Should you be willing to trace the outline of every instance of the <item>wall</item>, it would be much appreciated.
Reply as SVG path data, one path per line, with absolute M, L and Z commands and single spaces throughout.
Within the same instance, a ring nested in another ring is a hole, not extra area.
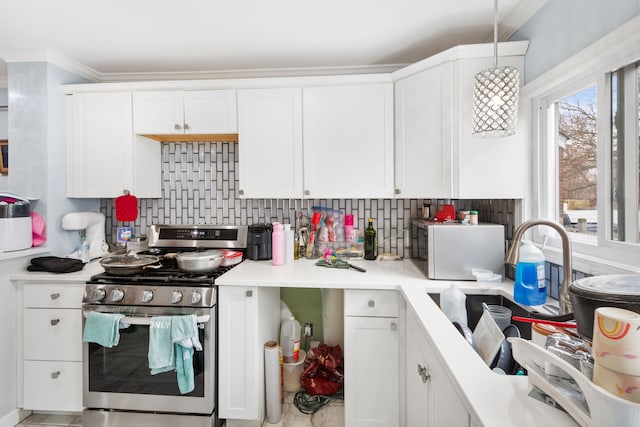
M 73 251 L 78 240 L 76 233 L 63 230 L 60 225 L 62 216 L 68 212 L 88 210 L 97 211 L 100 205 L 99 199 L 66 199 L 66 105 L 65 96 L 61 88 L 63 84 L 85 83 L 86 80 L 60 68 L 44 62 L 8 63 L 8 80 L 9 100 L 10 168 L 8 189 L 26 197 L 33 198 L 32 210 L 42 215 L 46 222 L 47 232 L 47 243 L 53 255 L 62 256 Z
M 248 225 L 256 223 L 275 222 L 294 223 L 296 212 L 301 211 L 310 217 L 313 206 L 323 206 L 354 214 L 356 226 L 364 231 L 366 218 L 372 217 L 378 233 L 379 252 L 399 254 L 404 257 L 410 257 L 409 242 L 404 241 L 403 230 L 409 228 L 411 218 L 419 215 L 423 200 L 419 199 L 240 199 L 236 193 L 239 186 L 237 173 L 238 167 L 237 144 L 226 142 L 199 142 L 195 143 L 162 143 L 162 199 L 139 199 L 140 211 L 139 217 L 134 223 L 120 223 L 116 220 L 114 199 L 102 199 L 101 208 L 107 219 L 106 230 L 108 242 L 114 242 L 118 226 L 133 226 L 135 235 L 144 235 L 148 225 L 168 223 L 203 224 L 229 224 Z M 460 209 L 479 209 L 480 221 L 507 224 L 507 239 L 512 235 L 514 202 L 510 200 L 491 201 L 487 200 L 460 200 L 453 203 Z
M 510 37 L 510 41 L 530 40 L 529 48 L 525 58 L 525 83 L 529 82 L 591 44 L 630 19 L 640 14 L 640 2 L 636 0 L 617 0 L 613 2 L 600 0 L 557 0 L 547 2 L 538 13 L 534 16 Z

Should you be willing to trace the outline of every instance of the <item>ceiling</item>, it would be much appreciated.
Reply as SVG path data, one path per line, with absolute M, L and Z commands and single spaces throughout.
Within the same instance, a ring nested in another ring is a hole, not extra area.
M 0 0 L 0 57 L 10 62 L 16 53 L 26 49 L 53 52 L 88 70 L 95 81 L 141 80 L 153 77 L 188 75 L 193 72 L 208 73 L 254 70 L 274 70 L 306 68 L 377 67 L 411 63 L 459 44 L 483 43 L 492 40 L 493 22 L 493 0 L 326 0 L 314 3 L 303 0 L 113 0 L 109 1 L 83 0 Z M 500 38 L 512 33 L 539 9 L 547 0 L 499 0 Z M 0 79 L 6 81 L 6 66 L 2 63 Z

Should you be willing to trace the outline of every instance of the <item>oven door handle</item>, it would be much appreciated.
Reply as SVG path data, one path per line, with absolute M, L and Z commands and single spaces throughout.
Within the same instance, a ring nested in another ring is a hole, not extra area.
M 150 325 L 152 317 L 146 316 L 124 316 L 120 321 L 120 323 L 132 325 Z M 203 315 L 201 316 L 197 316 L 197 324 L 203 323 L 201 324 L 207 323 L 210 319 L 210 315 Z M 87 311 L 83 311 L 83 316 L 87 318 Z

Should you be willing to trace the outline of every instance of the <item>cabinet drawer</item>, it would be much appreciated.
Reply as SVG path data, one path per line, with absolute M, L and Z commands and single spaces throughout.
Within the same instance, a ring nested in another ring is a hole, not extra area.
M 81 308 L 82 300 L 84 292 L 84 284 L 70 285 L 61 285 L 49 284 L 45 285 L 31 284 L 26 284 L 24 287 L 24 307 L 53 308 Z
M 78 412 L 82 410 L 82 362 L 56 362 L 34 361 L 24 361 L 23 409 L 30 410 L 69 411 Z
M 23 338 L 24 358 L 31 360 L 55 360 L 82 361 L 82 318 L 81 310 L 71 309 L 24 309 L 23 314 Z
M 398 295 L 396 291 L 379 290 L 375 291 L 371 290 L 345 290 L 344 295 L 344 312 L 345 316 L 356 316 L 389 317 L 394 317 L 398 316 Z

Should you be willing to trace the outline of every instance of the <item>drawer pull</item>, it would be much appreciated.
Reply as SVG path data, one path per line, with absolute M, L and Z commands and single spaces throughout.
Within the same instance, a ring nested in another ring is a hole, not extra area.
M 426 367 L 419 364 L 417 365 L 418 375 L 421 376 L 422 380 L 423 383 L 427 383 L 430 379 L 430 375 L 427 371 L 427 367 Z
M 61 372 L 60 371 L 56 371 L 51 373 L 51 377 L 52 379 L 56 379 L 60 376 Z
M 368 303 L 368 307 L 370 308 L 374 308 L 375 306 L 375 301 L 373 300 L 369 300 Z
M 58 325 L 60 323 L 60 319 L 52 319 L 50 322 L 51 325 L 54 326 Z
M 397 323 L 393 322 L 390 325 L 390 330 L 393 331 L 397 331 Z
M 246 290 L 246 295 L 247 297 L 251 297 L 253 296 L 253 292 L 252 290 L 248 290 L 247 292 Z
M 174 127 L 175 130 L 181 130 L 182 128 L 180 124 L 175 124 Z
M 51 299 L 54 300 L 58 299 L 60 297 L 60 293 L 54 293 L 50 295 Z
M 187 130 L 191 129 L 190 128 L 189 124 L 185 123 L 184 125 L 184 129 Z

